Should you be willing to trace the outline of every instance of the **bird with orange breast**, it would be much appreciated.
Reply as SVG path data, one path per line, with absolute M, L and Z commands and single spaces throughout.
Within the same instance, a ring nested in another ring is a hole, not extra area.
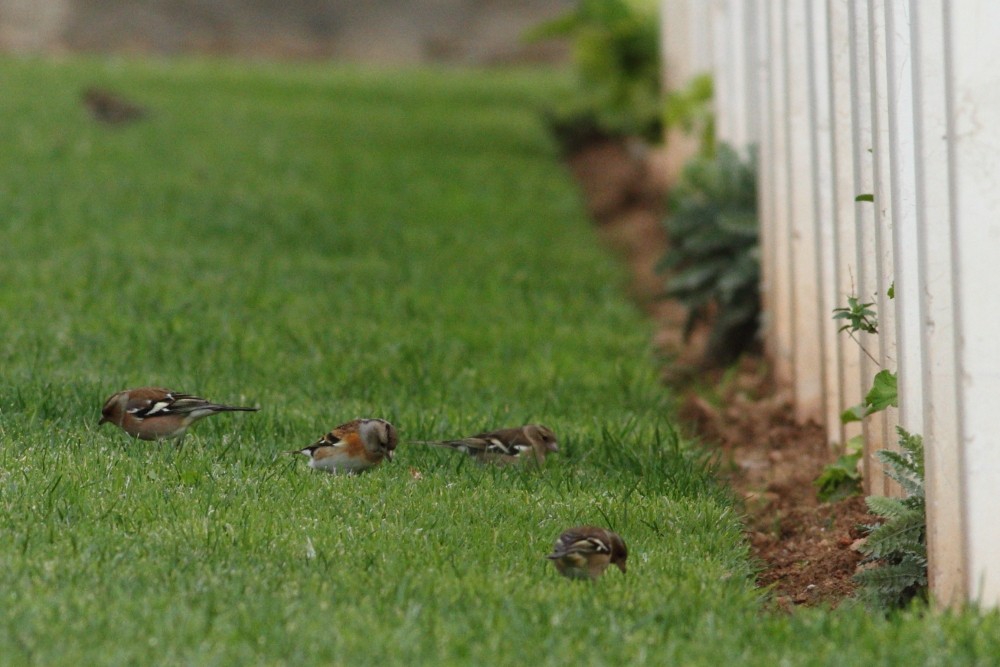
M 385 460 L 391 461 L 398 442 L 398 434 L 396 428 L 384 419 L 370 418 L 359 418 L 338 426 L 310 446 L 300 449 L 284 452 L 290 454 L 302 454 L 309 457 L 309 466 L 315 469 L 333 473 L 356 474 L 375 467 Z

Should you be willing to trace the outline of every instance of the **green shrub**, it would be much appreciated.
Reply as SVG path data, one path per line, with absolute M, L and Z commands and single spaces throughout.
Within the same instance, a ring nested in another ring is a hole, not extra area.
M 862 489 L 862 476 L 858 469 L 858 465 L 863 455 L 863 439 L 858 437 L 850 439 L 845 448 L 845 452 L 834 462 L 825 466 L 822 472 L 813 483 L 817 488 L 817 497 L 822 502 L 835 502 L 842 499 L 860 494 Z
M 670 213 L 665 222 L 671 246 L 657 268 L 672 275 L 667 282 L 667 295 L 680 300 L 688 309 L 685 334 L 689 335 L 697 323 L 704 321 L 712 323 L 705 355 L 705 362 L 715 365 L 729 364 L 755 343 L 760 313 L 758 227 L 756 211 L 756 180 L 753 154 L 745 161 L 730 146 L 718 145 L 715 157 L 697 156 L 689 161 L 670 197 Z
M 906 494 L 904 498 L 871 496 L 866 499 L 870 512 L 885 519 L 884 523 L 866 526 L 870 534 L 859 550 L 866 556 L 862 563 L 876 564 L 856 574 L 856 580 L 864 586 L 864 597 L 875 606 L 892 609 L 904 607 L 915 599 L 926 600 L 928 591 L 924 473 L 924 454 L 922 438 L 897 427 L 901 451 L 880 450 L 876 455 L 884 465 L 886 474 L 900 484 Z
M 685 88 L 667 93 L 664 110 L 664 123 L 666 128 L 671 129 L 676 128 L 686 135 L 694 137 L 698 140 L 699 154 L 710 159 L 715 154 L 715 122 L 712 104 L 714 92 L 713 78 L 708 73 L 692 78 Z
M 841 414 L 841 423 L 847 423 L 861 421 L 869 415 L 891 407 L 898 407 L 898 398 L 897 375 L 889 370 L 882 370 L 873 378 L 873 386 L 866 395 L 863 402 L 858 405 L 850 407 Z
M 594 139 L 611 137 L 638 136 L 654 142 L 662 140 L 662 108 L 660 90 L 660 62 L 657 19 L 654 7 L 642 7 L 624 0 L 580 0 L 575 9 L 561 17 L 537 27 L 528 34 L 528 40 L 559 38 L 572 40 L 573 58 L 579 81 L 579 91 L 575 96 L 548 109 L 544 114 L 547 124 L 564 150 L 571 151 Z

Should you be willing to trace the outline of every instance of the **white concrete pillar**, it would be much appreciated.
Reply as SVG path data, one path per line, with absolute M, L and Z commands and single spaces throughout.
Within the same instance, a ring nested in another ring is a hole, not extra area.
M 788 140 L 786 156 L 789 165 L 790 261 L 792 273 L 793 333 L 793 382 L 796 418 L 801 422 L 823 420 L 824 362 L 822 344 L 825 321 L 821 321 L 821 278 L 816 219 L 815 146 L 813 116 L 815 112 L 811 91 L 810 42 L 808 0 L 794 0 L 785 6 L 785 60 L 787 92 L 785 99 Z
M 997 421 L 1000 396 L 1000 302 L 996 290 L 1000 244 L 1000 67 L 1000 41 L 994 28 L 1000 24 L 1000 4 L 994 0 L 969 0 L 944 5 L 948 83 L 947 93 L 951 180 L 950 210 L 953 227 L 953 273 L 956 289 L 956 345 L 959 400 L 959 445 L 961 449 L 966 558 L 965 571 L 967 595 L 988 607 L 1000 606 L 1000 521 L 997 517 L 997 491 L 1000 486 L 1000 429 Z
M 793 387 L 794 333 L 792 295 L 793 276 L 791 258 L 791 203 L 790 184 L 793 172 L 789 161 L 788 94 L 788 63 L 787 34 L 785 17 L 787 9 L 783 4 L 766 3 L 767 36 L 770 65 L 769 72 L 769 86 L 765 92 L 770 113 L 767 119 L 769 139 L 770 217 L 764 220 L 764 237 L 768 239 L 771 258 L 764 268 L 764 288 L 767 307 L 765 333 L 776 380 L 780 386 Z
M 855 198 L 859 193 L 856 189 L 855 174 L 852 72 L 852 57 L 853 27 L 850 10 L 851 0 L 827 0 L 828 60 L 830 68 L 832 141 L 833 185 L 832 200 L 836 231 L 835 263 L 835 307 L 847 306 L 847 297 L 857 293 L 857 232 L 855 224 Z M 831 375 L 837 376 L 837 401 L 840 411 L 859 404 L 862 400 L 861 358 L 863 353 L 857 343 L 845 333 L 835 333 L 841 325 L 831 319 L 828 323 L 835 336 L 838 363 Z M 841 443 L 861 434 L 860 423 L 841 425 L 840 435 Z
M 832 96 L 832 84 L 830 66 L 830 28 L 825 0 L 808 0 L 806 9 L 809 26 L 809 48 L 808 59 L 811 73 L 810 108 L 812 144 L 813 212 L 812 217 L 816 232 L 816 251 L 818 258 L 818 313 L 817 318 L 823 362 L 822 420 L 827 432 L 827 444 L 834 447 L 842 441 L 840 385 L 840 351 L 831 312 L 838 306 L 837 264 L 839 239 L 835 225 Z

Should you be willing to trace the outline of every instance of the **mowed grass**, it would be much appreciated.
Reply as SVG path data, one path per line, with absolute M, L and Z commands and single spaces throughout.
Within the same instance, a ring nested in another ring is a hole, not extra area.
M 711 477 L 697 448 L 679 440 L 648 349 L 649 326 L 623 296 L 624 270 L 598 246 L 571 182 L 538 120 L 536 107 L 567 84 L 558 74 L 521 72 L 368 71 L 313 65 L 239 65 L 224 62 L 6 61 L 0 65 L 0 497 L 0 664 L 457 664 L 621 665 L 628 664 L 990 664 L 1000 653 L 998 616 L 902 614 L 887 620 L 856 608 L 782 616 L 765 611 L 730 496 Z M 408 439 L 447 437 L 538 420 L 557 431 L 562 449 L 542 471 L 480 468 L 454 453 L 401 444 L 395 462 L 352 479 L 316 473 L 282 451 L 307 445 L 335 425 L 358 416 L 385 417 Z M 260 405 L 260 413 L 213 416 L 191 429 L 184 448 L 134 441 L 112 427 L 96 428 L 101 403 L 113 390 L 145 384 L 163 385 L 226 402 Z M 613 570 L 595 584 L 562 580 L 544 558 L 561 529 L 582 522 L 610 525 L 625 536 L 631 551 L 628 576 Z M 96 126 L 78 105 L 79 90 L 92 83 L 110 86 L 149 106 L 149 120 L 119 130 Z

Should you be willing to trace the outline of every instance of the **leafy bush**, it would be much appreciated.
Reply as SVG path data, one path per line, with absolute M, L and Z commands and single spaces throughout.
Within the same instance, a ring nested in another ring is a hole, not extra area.
M 715 122 L 712 104 L 714 89 L 712 77 L 708 73 L 692 78 L 685 88 L 668 93 L 665 100 L 664 123 L 667 129 L 676 128 L 686 135 L 697 138 L 699 147 L 698 152 L 705 157 L 712 157 L 715 153 Z
M 866 395 L 863 402 L 844 411 L 841 415 L 841 423 L 848 423 L 862 420 L 869 415 L 891 407 L 898 407 L 897 374 L 883 368 L 874 378 L 872 387 Z M 876 365 L 880 365 L 878 360 L 864 347 L 854 334 L 861 331 L 871 334 L 878 334 L 878 320 L 876 311 L 872 307 L 876 304 L 872 302 L 864 303 L 856 296 L 848 296 L 848 306 L 834 309 L 833 319 L 846 321 L 837 332 L 847 332 L 860 348 Z M 894 282 L 887 291 L 888 298 L 894 298 Z
M 570 151 L 593 139 L 620 136 L 638 136 L 654 142 L 662 139 L 662 110 L 660 90 L 660 65 L 657 18 L 654 5 L 645 8 L 623 0 L 579 0 L 577 7 L 565 15 L 535 28 L 526 36 L 530 40 L 558 38 L 571 39 L 580 88 L 576 97 L 550 109 L 545 114 L 547 123 L 564 150 Z
M 870 534 L 859 550 L 866 556 L 862 563 L 877 563 L 855 575 L 856 580 L 865 587 L 865 598 L 881 608 L 901 608 L 916 598 L 926 600 L 928 583 L 927 573 L 926 520 L 924 482 L 924 454 L 922 438 L 897 427 L 901 451 L 880 450 L 876 455 L 885 466 L 886 474 L 900 484 L 907 496 L 901 499 L 878 496 L 872 496 L 866 499 L 870 512 L 885 519 L 884 523 L 866 526 Z
M 869 535 L 859 550 L 866 556 L 861 565 L 871 564 L 854 577 L 864 588 L 863 597 L 872 606 L 885 609 L 897 609 L 905 606 L 915 599 L 926 600 L 928 592 L 925 495 L 924 488 L 924 454 L 922 438 L 897 427 L 901 451 L 880 450 L 875 455 L 884 466 L 885 474 L 899 483 L 906 495 L 903 499 L 870 495 L 865 501 L 872 513 L 885 519 L 884 523 L 865 526 Z M 841 416 L 842 423 L 860 421 L 872 414 L 898 405 L 898 375 L 885 368 L 875 375 L 872 387 L 866 395 L 863 402 L 844 411 Z M 880 363 L 853 334 L 861 331 L 871 334 L 878 334 L 878 321 L 873 302 L 864 302 L 856 296 L 849 296 L 847 306 L 834 309 L 833 319 L 845 321 L 837 332 L 847 332 L 874 363 Z M 893 282 L 886 293 L 890 300 L 896 296 Z M 871 201 L 871 195 L 859 195 L 855 201 Z
M 878 332 L 878 323 L 876 313 L 872 307 L 876 304 L 872 302 L 863 303 L 857 296 L 848 296 L 848 306 L 834 309 L 834 320 L 844 320 L 848 322 L 839 328 L 838 332 L 847 332 L 853 337 L 854 332 L 861 331 L 873 334 Z
M 861 485 L 862 475 L 858 469 L 858 465 L 863 455 L 863 441 L 860 437 L 851 439 L 845 448 L 845 453 L 834 462 L 825 466 L 821 473 L 813 483 L 817 488 L 817 497 L 822 502 L 835 502 L 861 493 Z
M 898 397 L 897 374 L 887 370 L 881 370 L 874 378 L 872 387 L 866 395 L 863 402 L 858 405 L 850 407 L 841 414 L 841 423 L 847 423 L 861 421 L 870 414 L 884 410 L 889 407 L 898 407 Z
M 670 247 L 658 266 L 658 270 L 673 273 L 667 282 L 667 295 L 679 299 L 689 310 L 684 334 L 689 335 L 699 322 L 712 322 L 705 357 L 706 362 L 715 366 L 730 363 L 755 343 L 760 313 L 758 227 L 756 208 L 756 179 L 753 155 L 745 161 L 730 146 L 718 145 L 715 157 L 697 156 L 688 162 L 670 197 L 670 214 L 664 223 L 670 239 Z

